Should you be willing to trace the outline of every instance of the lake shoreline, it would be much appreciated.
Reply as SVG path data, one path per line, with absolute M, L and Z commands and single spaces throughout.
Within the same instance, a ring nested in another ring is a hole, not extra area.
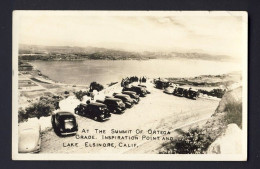
M 96 60 L 74 61 L 34 61 L 28 62 L 35 67 L 34 68 L 38 70 L 47 77 L 55 82 L 67 84 L 83 85 L 88 84 L 95 81 L 103 85 L 106 85 L 112 82 L 119 81 L 126 77 L 133 76 L 142 77 L 144 76 L 152 78 L 189 78 L 196 77 L 202 75 L 217 75 L 226 74 L 238 70 L 239 72 L 239 65 L 231 63 L 214 62 L 195 60 L 161 60 L 155 59 L 153 60 L 144 60 L 140 61 L 134 60 L 122 60 L 124 61 L 116 60 Z

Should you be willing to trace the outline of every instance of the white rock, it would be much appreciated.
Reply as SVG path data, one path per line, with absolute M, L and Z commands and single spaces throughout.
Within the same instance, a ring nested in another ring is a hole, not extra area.
M 210 145 L 207 151 L 207 154 L 241 154 L 242 152 L 242 130 L 235 124 L 229 124 L 224 132 Z

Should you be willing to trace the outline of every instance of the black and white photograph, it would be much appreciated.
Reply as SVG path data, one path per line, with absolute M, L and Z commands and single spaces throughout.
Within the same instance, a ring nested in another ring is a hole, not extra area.
M 13 47 L 12 66 L 13 70 L 12 103 L 12 160 L 114 160 L 199 161 L 247 161 L 247 121 L 248 47 L 248 17 L 246 11 L 65 11 L 15 10 L 13 14 Z

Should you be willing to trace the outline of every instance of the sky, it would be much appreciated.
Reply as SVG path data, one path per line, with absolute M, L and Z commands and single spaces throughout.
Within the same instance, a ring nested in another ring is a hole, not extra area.
M 155 16 L 147 15 L 112 15 L 70 15 L 69 13 L 65 15 L 47 14 L 44 13 L 40 15 L 26 14 L 28 15 L 20 15 L 18 21 L 18 44 L 40 45 L 57 46 L 80 46 L 84 47 L 88 46 L 121 49 L 135 51 L 173 51 L 196 52 L 204 52 L 214 54 L 228 55 L 235 58 L 242 58 L 242 50 L 245 44 L 243 37 L 244 30 L 242 17 L 229 15 L 222 16 L 200 15 L 190 15 L 186 16 L 178 15 L 177 16 L 171 15 L 153 15 Z

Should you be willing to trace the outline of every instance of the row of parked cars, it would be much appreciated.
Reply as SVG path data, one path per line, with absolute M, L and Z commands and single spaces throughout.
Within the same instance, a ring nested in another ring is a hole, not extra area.
M 177 96 L 184 97 L 191 99 L 195 99 L 195 100 L 197 99 L 199 95 L 199 91 L 196 89 L 194 89 L 190 87 L 182 87 L 178 85 L 174 84 L 173 84 L 168 87 L 164 89 L 164 92 L 168 94 L 172 94 Z
M 154 83 L 156 88 L 161 89 L 163 89 L 165 93 L 170 94 L 176 95 L 177 96 L 184 97 L 192 99 L 197 99 L 199 95 L 199 91 L 190 87 L 186 87 L 180 86 L 171 82 L 166 79 L 158 78 L 159 79 L 154 79 Z
M 146 86 L 142 85 L 136 85 L 138 86 L 124 87 L 121 93 L 114 93 L 113 96 L 108 96 L 103 100 L 98 100 L 94 103 L 80 104 L 74 109 L 74 113 L 80 115 L 93 119 L 97 121 L 104 121 L 111 117 L 111 113 L 116 113 L 123 114 L 127 108 L 131 108 L 134 104 L 138 104 L 140 100 L 140 97 L 144 97 L 150 93 L 146 88 Z M 18 153 L 35 153 L 40 151 L 41 147 L 41 129 L 40 125 L 35 123 L 29 124 L 25 123 L 28 125 L 19 125 L 19 138 Z M 51 122 L 55 133 L 59 136 L 75 135 L 78 130 L 78 125 L 76 117 L 73 113 L 65 111 L 61 111 L 51 116 Z
M 107 96 L 102 100 L 95 100 L 97 101 L 92 103 L 88 102 L 85 104 L 80 104 L 74 109 L 74 113 L 97 121 L 105 121 L 111 117 L 111 113 L 120 114 L 124 113 L 127 108 L 130 108 L 139 103 L 140 97 L 144 97 L 150 93 L 146 88 L 146 86 L 142 85 L 136 85 L 138 86 L 124 87 L 121 93 L 115 93 L 111 96 Z M 73 113 L 69 112 L 58 112 L 52 116 L 52 122 L 53 128 L 56 134 L 60 136 L 71 135 L 75 134 L 78 130 L 78 125 L 76 121 L 76 118 Z

